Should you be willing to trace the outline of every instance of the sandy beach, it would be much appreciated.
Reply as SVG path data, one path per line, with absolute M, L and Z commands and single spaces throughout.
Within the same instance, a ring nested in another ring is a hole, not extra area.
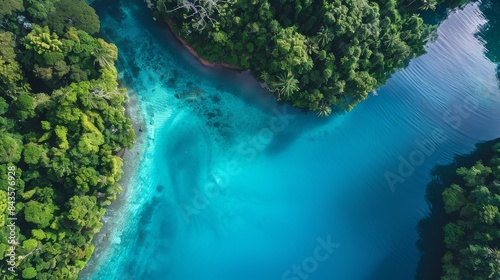
M 128 197 L 127 195 L 130 182 L 137 173 L 138 168 L 145 149 L 146 129 L 140 106 L 140 102 L 137 94 L 133 90 L 128 90 L 128 102 L 125 107 L 126 111 L 126 116 L 130 118 L 136 135 L 136 138 L 132 149 L 122 149 L 115 155 L 123 159 L 122 176 L 119 182 L 122 188 L 122 192 L 117 195 L 117 199 L 110 204 L 106 209 L 106 213 L 102 220 L 103 226 L 99 232 L 94 236 L 92 244 L 96 247 L 91 258 L 79 275 L 79 279 L 85 279 L 91 276 L 102 258 L 106 257 L 109 253 L 107 249 L 113 240 L 109 237 L 113 236 L 112 231 L 116 229 L 115 225 L 121 218 Z

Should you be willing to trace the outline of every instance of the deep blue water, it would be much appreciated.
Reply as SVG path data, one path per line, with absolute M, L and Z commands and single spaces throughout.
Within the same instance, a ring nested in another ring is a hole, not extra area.
M 428 53 L 412 61 L 408 68 L 396 74 L 373 95 L 350 112 L 324 119 L 278 104 L 247 74 L 222 69 L 210 70 L 202 67 L 179 46 L 162 24 L 152 20 L 142 1 L 100 1 L 93 3 L 101 19 L 103 37 L 117 45 L 120 51 L 118 67 L 123 81 L 129 89 L 132 99 L 138 99 L 139 112 L 143 119 L 136 147 L 125 157 L 127 165 L 138 164 L 137 169 L 129 178 L 120 202 L 123 207 L 109 210 L 106 219 L 107 230 L 105 239 L 111 240 L 109 246 L 98 249 L 80 279 L 250 280 L 285 279 L 413 279 L 419 258 L 417 223 L 429 213 L 425 190 L 433 166 L 450 162 L 454 155 L 469 152 L 476 142 L 500 137 L 500 95 L 495 65 L 485 57 L 483 43 L 473 35 L 486 22 L 475 3 L 451 14 L 439 29 L 439 39 L 426 47 Z M 187 97 L 178 100 L 176 93 Z

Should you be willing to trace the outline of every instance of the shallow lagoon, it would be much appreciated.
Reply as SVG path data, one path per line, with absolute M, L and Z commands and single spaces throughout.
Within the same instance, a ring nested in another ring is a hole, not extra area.
M 101 18 L 103 37 L 119 46 L 120 54 L 118 66 L 121 78 L 136 99 L 143 118 L 138 146 L 125 157 L 128 165 L 139 162 L 134 174 L 127 174 L 128 181 L 121 199 L 122 207 L 108 211 L 106 222 L 108 246 L 99 248 L 80 279 L 170 279 L 175 280 L 218 279 L 413 279 L 420 256 L 415 244 L 418 239 L 417 224 L 429 211 L 424 189 L 430 180 L 430 171 L 435 165 L 449 163 L 455 154 L 470 152 L 476 142 L 500 137 L 500 99 L 495 65 L 485 57 L 483 44 L 473 35 L 484 21 L 476 4 L 454 13 L 439 27 L 439 39 L 427 47 L 427 54 L 411 62 L 408 68 L 394 75 L 389 82 L 351 112 L 324 119 L 278 104 L 246 73 L 204 68 L 172 39 L 164 25 L 152 20 L 142 1 L 100 1 L 93 3 Z M 178 99 L 176 93 L 186 97 Z

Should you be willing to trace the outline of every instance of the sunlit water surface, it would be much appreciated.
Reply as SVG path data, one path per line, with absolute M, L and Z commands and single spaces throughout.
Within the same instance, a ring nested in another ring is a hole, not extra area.
M 475 143 L 500 136 L 500 100 L 495 65 L 484 56 L 484 46 L 474 35 L 485 21 L 476 5 L 469 5 L 462 11 L 452 13 L 439 29 L 439 39 L 427 46 L 427 54 L 411 62 L 408 68 L 394 75 L 388 83 L 350 112 L 324 119 L 278 104 L 247 74 L 221 69 L 204 69 L 178 45 L 161 23 L 154 22 L 142 1 L 101 1 L 93 3 L 101 18 L 103 37 L 117 45 L 120 51 L 118 67 L 122 79 L 138 102 L 143 119 L 136 149 L 128 153 L 126 165 L 139 162 L 136 173 L 125 175 L 130 178 L 121 200 L 122 206 L 107 212 L 106 226 L 110 229 L 102 239 L 110 240 L 109 246 L 99 247 L 80 279 L 254 280 L 281 279 L 413 279 L 419 258 L 416 224 L 430 212 L 425 197 L 425 188 L 433 166 L 450 162 L 454 154 L 469 152 Z

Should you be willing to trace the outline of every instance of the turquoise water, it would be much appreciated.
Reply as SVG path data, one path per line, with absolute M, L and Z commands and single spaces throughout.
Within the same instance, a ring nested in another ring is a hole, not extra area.
M 106 219 L 106 236 L 97 238 L 110 241 L 108 246 L 98 249 L 80 279 L 170 279 L 174 280 L 285 279 L 413 279 L 420 256 L 415 243 L 418 239 L 417 223 L 429 213 L 424 190 L 430 179 L 430 171 L 435 165 L 451 162 L 453 155 L 470 151 L 475 143 L 500 136 L 500 96 L 495 65 L 485 57 L 483 43 L 474 36 L 480 26 L 486 22 L 475 3 L 451 14 L 439 29 L 439 39 L 427 46 L 427 54 L 412 61 L 408 68 L 394 75 L 387 84 L 350 112 L 324 119 L 278 104 L 246 73 L 204 68 L 174 41 L 163 25 L 152 20 L 142 1 L 100 1 L 93 3 L 101 18 L 103 37 L 117 45 L 120 51 L 118 66 L 122 80 L 138 103 L 143 120 L 136 147 L 126 157 L 126 165 L 138 164 L 134 174 L 128 174 L 128 183 L 120 201 L 123 207 L 108 211 Z

